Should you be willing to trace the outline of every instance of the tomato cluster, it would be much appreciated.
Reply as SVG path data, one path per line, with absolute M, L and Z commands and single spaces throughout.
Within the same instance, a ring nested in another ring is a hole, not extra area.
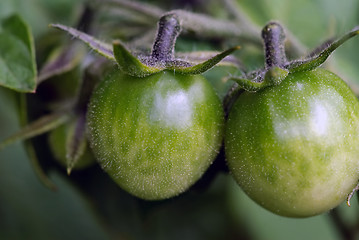
M 96 89 L 91 99 L 87 118 L 90 143 L 97 159 L 103 168 L 123 189 L 140 198 L 151 200 L 168 198 L 179 194 L 187 189 L 202 176 L 217 155 L 224 135 L 225 152 L 229 170 L 242 189 L 256 202 L 271 211 L 280 215 L 294 217 L 305 217 L 319 214 L 336 206 L 345 199 L 355 186 L 359 178 L 358 146 L 359 142 L 359 102 L 346 84 L 337 76 L 318 67 L 339 44 L 325 48 L 321 53 L 305 61 L 287 61 L 284 52 L 284 31 L 278 23 L 271 22 L 262 30 L 266 49 L 266 67 L 248 75 L 253 79 L 230 77 L 236 81 L 239 89 L 245 88 L 246 92 L 230 96 L 235 103 L 228 108 L 228 118 L 224 132 L 223 110 L 218 98 L 204 78 L 200 76 L 184 75 L 180 72 L 163 70 L 148 75 L 148 69 L 137 75 L 126 71 L 127 66 L 112 72 Z M 162 52 L 159 39 L 150 60 L 172 65 L 171 44 L 166 44 Z M 166 18 L 170 20 L 170 29 L 176 29 L 173 25 L 173 18 Z
M 100 165 L 121 188 L 142 199 L 157 200 L 173 197 L 185 191 L 201 177 L 217 156 L 224 139 L 224 148 L 228 169 L 241 187 L 254 201 L 271 211 L 280 215 L 294 217 L 305 217 L 319 214 L 336 206 L 350 194 L 359 179 L 359 147 L 359 102 L 346 84 L 336 75 L 317 67 L 322 64 L 334 49 L 354 35 L 353 31 L 337 41 L 322 48 L 321 52 L 303 61 L 288 61 L 285 56 L 284 45 L 284 32 L 279 23 L 271 22 L 263 28 L 262 34 L 265 45 L 266 67 L 240 77 L 229 77 L 237 83 L 228 96 L 232 105 L 224 104 L 228 118 L 225 122 L 223 107 L 213 88 L 200 74 L 208 69 L 232 51 L 227 51 L 201 64 L 195 65 L 175 58 L 173 48 L 180 29 L 179 21 L 173 13 L 161 17 L 157 36 L 151 55 L 138 58 L 132 55 L 120 41 L 113 44 L 113 55 L 120 67 L 111 71 L 94 90 L 87 110 L 87 131 L 91 148 Z
M 222 150 L 230 173 L 246 194 L 261 206 L 279 215 L 291 217 L 306 217 L 320 214 L 337 206 L 355 189 L 359 179 L 359 101 L 344 81 L 334 74 L 319 67 L 338 46 L 359 33 L 356 28 L 336 41 L 331 41 L 304 60 L 287 61 L 285 54 L 284 43 L 285 36 L 281 24 L 271 21 L 262 30 L 266 60 L 264 68 L 236 77 L 227 77 L 235 83 L 222 104 L 210 83 L 201 75 L 239 47 L 233 48 L 216 55 L 199 64 L 176 58 L 174 52 L 175 41 L 181 30 L 180 21 L 174 12 L 165 15 L 159 20 L 158 32 L 151 54 L 134 56 L 120 41 L 114 41 L 112 49 L 85 33 L 57 24 L 53 26 L 66 31 L 85 42 L 99 53 L 118 63 L 94 89 L 94 83 L 84 82 L 78 98 L 71 108 L 43 119 L 53 130 L 49 135 L 49 142 L 55 157 L 69 169 L 89 166 L 95 159 L 106 173 L 122 188 L 134 196 L 147 200 L 161 200 L 176 196 L 187 190 L 200 179 Z M 34 131 L 38 133 L 49 128 L 45 127 Z M 32 136 L 26 129 L 23 136 Z M 88 142 L 92 150 L 86 148 Z

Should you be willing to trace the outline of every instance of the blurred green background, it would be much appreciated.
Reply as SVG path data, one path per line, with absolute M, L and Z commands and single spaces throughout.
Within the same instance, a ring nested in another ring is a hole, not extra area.
M 76 173 L 70 178 L 60 169 L 50 170 L 49 175 L 58 187 L 58 191 L 54 192 L 44 187 L 37 178 L 31 166 L 21 143 L 17 143 L 0 152 L 0 239 L 127 239 L 271 239 L 275 240 L 286 239 L 328 240 L 343 239 L 328 213 L 305 219 L 291 219 L 277 216 L 263 209 L 250 200 L 240 189 L 228 174 L 220 172 L 208 186 L 195 188 L 176 198 L 159 202 L 146 202 L 133 198 L 113 184 L 108 177 L 95 167 L 82 173 Z M 296 1 L 278 0 L 236 0 L 239 5 L 248 18 L 260 27 L 271 19 L 280 20 L 309 50 L 328 38 L 344 33 L 359 24 L 359 0 L 300 0 Z M 0 19 L 17 12 L 31 25 L 35 39 L 47 32 L 49 23 L 60 23 L 73 26 L 82 8 L 83 1 L 63 0 L 0 0 Z M 349 41 L 335 52 L 326 66 L 343 78 L 355 89 L 359 88 L 359 37 Z M 13 92 L 0 87 L 0 140 L 20 129 Z M 222 18 L 224 10 L 222 2 L 213 0 L 178 1 L 152 1 L 150 3 L 167 10 L 181 8 L 210 14 Z M 359 210 L 356 197 L 350 208 L 343 204 L 338 209 L 346 226 L 358 225 Z M 261 57 L 252 60 L 246 57 L 245 62 L 251 69 L 262 66 Z M 214 69 L 206 74 L 214 84 L 219 70 Z M 196 42 L 186 42 L 178 48 L 196 48 Z M 84 177 L 87 182 L 77 181 L 79 177 Z

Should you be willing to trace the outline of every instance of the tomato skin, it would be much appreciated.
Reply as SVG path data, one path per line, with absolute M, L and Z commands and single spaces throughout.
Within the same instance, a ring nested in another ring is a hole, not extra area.
M 148 200 L 157 200 L 172 197 L 186 190 L 199 179 L 212 162 L 218 153 L 223 138 L 224 122 L 223 111 L 220 101 L 210 84 L 201 76 L 186 76 L 166 71 L 143 78 L 132 77 L 115 71 L 102 81 L 93 94 L 89 106 L 87 118 L 90 144 L 97 159 L 102 167 L 119 186 L 135 196 Z
M 322 213 L 335 207 L 342 202 L 356 185 L 359 178 L 359 107 L 357 99 L 348 87 L 339 77 L 325 70 L 319 68 L 312 71 L 294 73 L 289 75 L 279 86 L 269 87 L 257 93 L 246 92 L 239 96 L 230 112 L 226 128 L 225 141 L 225 150 L 229 168 L 234 178 L 249 197 L 265 208 L 279 215 L 291 217 L 307 217 Z

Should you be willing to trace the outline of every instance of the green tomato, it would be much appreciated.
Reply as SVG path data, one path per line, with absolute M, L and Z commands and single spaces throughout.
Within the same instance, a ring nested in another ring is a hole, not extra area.
M 62 166 L 67 167 L 68 163 L 67 164 L 66 151 L 66 143 L 67 139 L 68 131 L 71 126 L 71 124 L 67 123 L 58 127 L 50 132 L 48 136 L 48 140 L 51 151 L 54 157 Z M 90 166 L 94 164 L 95 163 L 95 159 L 91 151 L 87 145 L 84 152 L 74 166 L 75 171 L 76 170 L 80 170 Z
M 256 93 L 246 92 L 239 96 L 230 112 L 225 135 L 225 150 L 230 171 L 237 182 L 250 198 L 265 208 L 277 214 L 290 217 L 307 217 L 322 213 L 335 207 L 342 202 L 357 184 L 359 177 L 359 106 L 357 99 L 345 83 L 334 74 L 322 69 L 318 69 L 311 71 L 294 73 L 289 75 L 280 85 L 266 88 Z
M 93 94 L 90 101 L 87 118 L 90 144 L 97 159 L 102 167 L 117 184 L 125 190 L 140 198 L 148 200 L 156 200 L 169 198 L 178 195 L 186 190 L 199 179 L 212 162 L 218 153 L 222 141 L 224 126 L 223 110 L 219 99 L 210 84 L 201 76 L 187 76 L 167 71 L 162 72 L 142 78 L 127 76 L 116 70 L 101 82 Z

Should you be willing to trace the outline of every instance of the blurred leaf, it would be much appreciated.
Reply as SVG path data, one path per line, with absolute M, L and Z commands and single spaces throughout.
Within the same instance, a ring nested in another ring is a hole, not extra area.
M 36 78 L 37 72 L 36 68 L 35 53 L 33 39 L 29 26 L 17 15 L 14 15 L 2 21 L 2 31 L 0 34 L 0 85 L 21 92 L 34 92 L 36 87 Z
M 49 22 L 50 20 L 63 23 L 64 24 L 70 24 L 75 20 L 79 10 L 79 8 L 82 8 L 86 3 L 87 0 L 75 0 L 77 1 L 71 0 L 36 0 L 38 6 L 42 8 L 42 9 L 47 15 L 51 16 L 51 20 L 49 18 Z
M 46 28 L 45 22 L 48 22 L 47 15 L 41 5 L 35 3 L 39 0 L 29 0 L 25 1 L 21 0 L 0 0 L 0 18 L 14 14 L 18 14 L 22 16 L 33 28 L 34 32 L 38 32 L 43 31 L 44 27 Z
M 0 239 L 8 240 L 35 239 L 49 239 L 53 240 L 72 239 L 91 239 L 95 240 L 102 239 L 106 240 L 110 238 L 106 232 L 107 231 L 93 211 L 90 203 L 74 188 L 72 183 L 58 173 L 52 173 L 50 177 L 56 184 L 58 191 L 54 192 L 44 187 L 38 180 L 23 148 L 20 144 L 16 144 L 0 152 Z M 15 111 L 16 108 L 14 92 L 4 88 L 0 88 L 0 139 L 18 130 L 18 117 Z
M 43 81 L 55 76 L 65 73 L 73 69 L 80 64 L 83 59 L 85 54 L 84 49 L 80 46 L 78 42 L 70 42 L 66 47 L 62 48 L 58 54 L 47 61 L 39 73 L 38 80 L 38 84 Z
M 0 142 L 0 150 L 1 150 L 5 147 L 17 141 L 24 140 L 34 137 L 49 131 L 61 125 L 69 120 L 70 114 L 63 112 L 59 112 L 50 115 L 46 115 L 27 125 L 22 129 L 18 132 Z

